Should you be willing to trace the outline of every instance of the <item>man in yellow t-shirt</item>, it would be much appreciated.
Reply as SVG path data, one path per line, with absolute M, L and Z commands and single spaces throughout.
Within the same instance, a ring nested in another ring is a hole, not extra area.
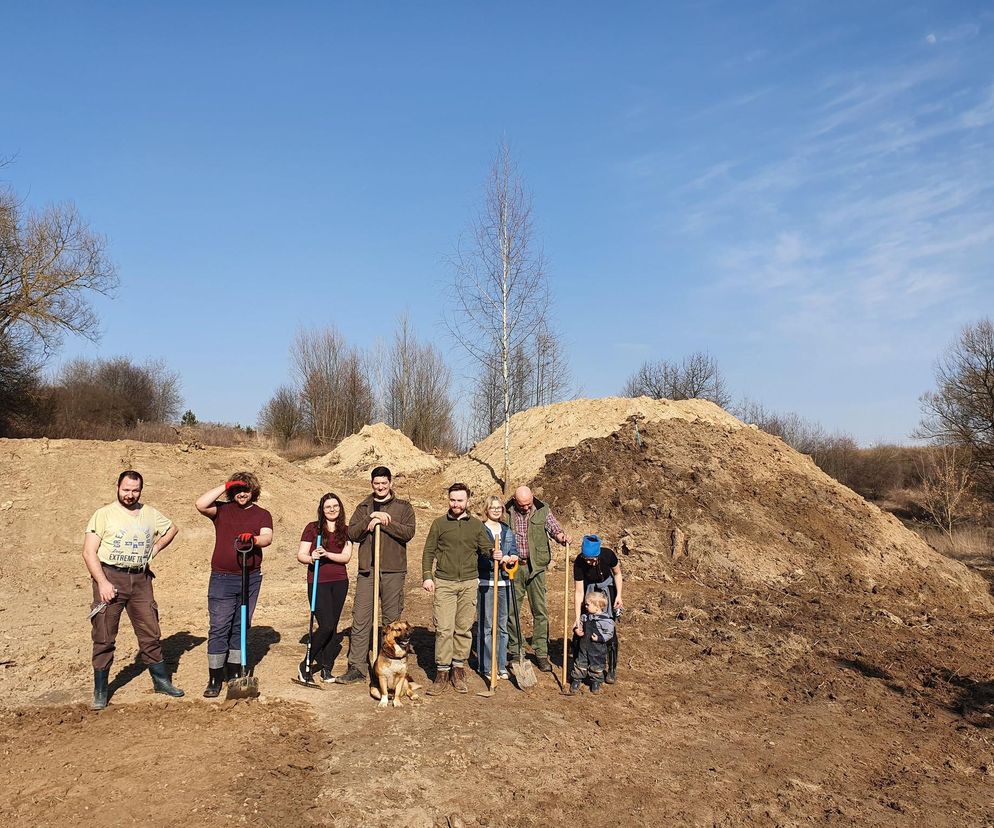
M 84 539 L 83 558 L 92 579 L 93 599 L 91 614 L 93 648 L 94 694 L 92 709 L 104 709 L 108 701 L 108 677 L 114 654 L 120 618 L 123 611 L 127 611 L 139 643 L 142 659 L 149 668 L 155 691 L 177 697 L 185 694 L 172 684 L 163 659 L 157 608 L 154 598 L 149 561 L 175 538 L 178 529 L 167 517 L 152 507 L 139 502 L 143 485 L 142 474 L 129 469 L 118 476 L 117 501 L 97 510 L 88 522 Z

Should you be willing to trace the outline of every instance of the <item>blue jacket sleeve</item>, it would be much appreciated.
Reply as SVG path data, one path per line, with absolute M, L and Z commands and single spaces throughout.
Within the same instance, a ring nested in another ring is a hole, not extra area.
M 518 550 L 515 536 L 513 531 L 507 525 L 502 525 L 501 530 L 501 548 L 503 556 L 518 556 Z

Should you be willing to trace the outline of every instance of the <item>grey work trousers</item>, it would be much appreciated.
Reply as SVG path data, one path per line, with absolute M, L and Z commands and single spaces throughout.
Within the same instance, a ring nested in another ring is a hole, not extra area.
M 373 603 L 373 572 L 359 572 L 357 577 L 352 614 L 352 626 L 349 645 L 348 662 L 349 667 L 354 668 L 364 676 L 368 676 L 369 668 L 368 658 L 372 647 Z M 380 626 L 397 621 L 403 612 L 406 572 L 380 574 Z

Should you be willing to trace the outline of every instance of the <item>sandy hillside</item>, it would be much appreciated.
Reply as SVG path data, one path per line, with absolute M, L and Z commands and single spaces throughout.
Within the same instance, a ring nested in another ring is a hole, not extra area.
M 726 429 L 740 429 L 744 425 L 731 415 L 709 402 L 701 400 L 673 401 L 651 399 L 647 397 L 633 398 L 610 398 L 573 400 L 530 409 L 514 415 L 510 422 L 511 461 L 509 486 L 513 488 L 533 480 L 545 462 L 547 454 L 575 445 L 588 438 L 606 436 L 617 430 L 625 421 L 634 416 L 645 422 L 654 422 L 676 418 L 691 421 L 707 422 Z M 501 491 L 500 478 L 503 465 L 504 435 L 502 427 L 479 442 L 465 455 L 447 466 L 444 474 L 447 479 L 465 482 L 477 494 Z
M 303 465 L 311 471 L 343 475 L 354 473 L 368 474 L 373 467 L 383 465 L 389 467 L 395 476 L 413 476 L 441 471 L 442 464 L 436 457 L 418 449 L 406 435 L 382 423 L 363 426 L 359 432 L 343 440 L 329 453 L 309 460 Z
M 469 696 L 454 693 L 379 712 L 362 685 L 306 690 L 288 681 L 303 653 L 308 618 L 302 570 L 292 557 L 321 492 L 337 490 L 350 510 L 368 490 L 368 472 L 302 469 L 264 451 L 68 441 L 0 441 L 0 820 L 6 825 L 179 825 L 490 826 L 603 826 L 605 819 L 623 826 L 994 826 L 994 675 L 994 628 L 989 585 L 960 564 L 947 561 L 780 442 L 741 424 L 710 404 L 584 400 L 524 413 L 517 480 L 531 480 L 549 498 L 574 537 L 596 530 L 620 550 L 625 582 L 618 683 L 600 695 L 563 696 L 556 678 L 545 673 L 528 693 L 502 681 L 493 700 L 475 696 L 485 685 L 474 675 Z M 129 465 L 146 473 L 146 499 L 176 519 L 182 535 L 157 561 L 156 587 L 166 660 L 188 697 L 174 701 L 152 695 L 127 619 L 122 622 L 107 711 L 89 712 L 89 583 L 79 554 L 83 527 L 93 509 L 112 498 L 115 475 Z M 256 702 L 209 702 L 199 697 L 206 680 L 206 599 L 212 526 L 193 509 L 194 498 L 240 467 L 258 472 L 276 527 L 249 647 L 264 696 Z M 446 473 L 400 479 L 400 492 L 415 504 L 419 530 L 411 545 L 405 616 L 415 626 L 410 671 L 421 685 L 434 676 L 431 602 L 420 586 L 420 555 L 429 522 L 444 509 L 439 493 Z M 565 599 L 561 553 L 549 577 L 553 658 L 561 659 Z M 480 462 L 462 457 L 461 476 L 480 487 Z M 597 768 L 598 809 L 589 807 L 591 766 Z M 350 602 L 340 628 L 348 631 Z

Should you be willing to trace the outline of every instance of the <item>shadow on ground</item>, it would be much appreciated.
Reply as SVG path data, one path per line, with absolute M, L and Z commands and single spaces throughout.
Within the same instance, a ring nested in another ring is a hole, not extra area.
M 161 645 L 164 659 L 170 673 L 175 672 L 183 655 L 204 643 L 207 639 L 203 636 L 192 635 L 189 631 L 184 630 L 172 634 L 161 640 Z M 125 666 L 113 678 L 108 687 L 110 698 L 118 690 L 124 687 L 148 669 L 146 665 L 142 662 L 139 655 L 134 662 Z

